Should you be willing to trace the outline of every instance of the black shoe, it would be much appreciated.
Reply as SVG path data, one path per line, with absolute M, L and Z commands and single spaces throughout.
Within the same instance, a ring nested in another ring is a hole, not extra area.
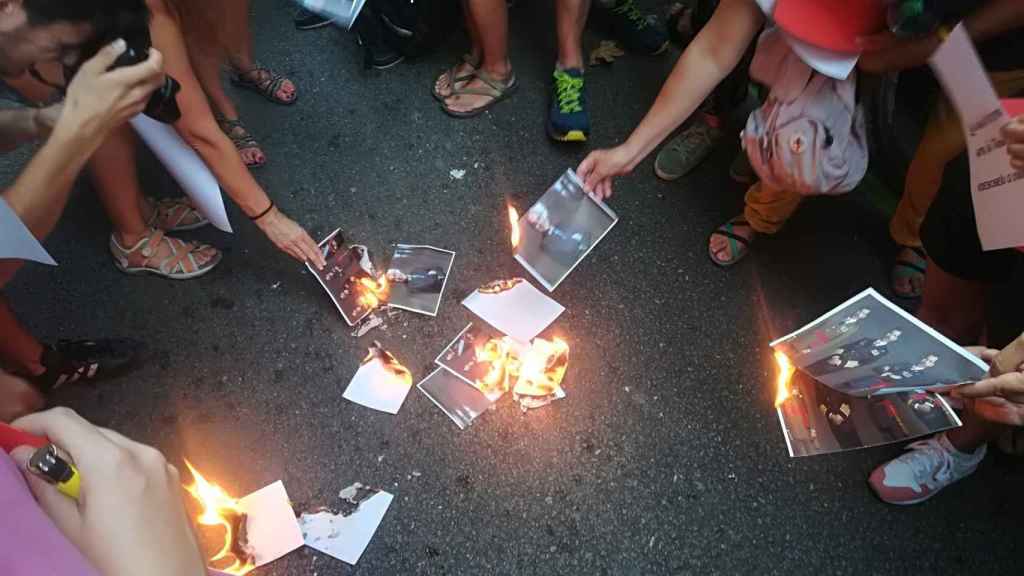
M 310 30 L 326 26 L 331 24 L 334 20 L 303 8 L 300 8 L 294 18 L 295 27 L 299 30 Z
M 356 33 L 359 45 L 364 48 L 365 55 L 364 68 L 387 69 L 403 61 L 405 57 L 387 42 L 384 29 L 378 17 L 369 11 L 363 11 L 353 24 L 353 29 Z
M 115 376 L 124 372 L 133 365 L 145 348 L 143 343 L 132 339 L 120 338 L 90 340 L 60 341 L 54 346 L 46 346 L 40 361 L 46 370 L 32 380 L 45 393 L 66 384 L 85 381 L 94 381 Z
M 657 22 L 656 18 L 649 17 L 641 12 L 633 0 L 617 0 L 611 9 L 613 31 L 628 49 L 650 55 L 660 54 L 668 48 L 668 36 L 666 30 Z

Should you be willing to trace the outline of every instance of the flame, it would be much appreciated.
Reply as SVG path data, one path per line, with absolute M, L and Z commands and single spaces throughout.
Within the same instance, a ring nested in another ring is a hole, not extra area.
M 479 293 L 484 294 L 496 294 L 510 290 L 519 284 L 525 281 L 522 277 L 518 277 L 516 278 L 495 280 L 481 286 L 478 290 Z
M 478 363 L 486 363 L 489 367 L 487 373 L 476 380 L 475 386 L 492 399 L 510 390 L 520 396 L 548 396 L 555 393 L 559 388 L 567 367 L 569 346 L 561 339 L 548 340 L 537 338 L 527 347 L 523 349 L 516 345 L 513 340 L 506 336 L 499 338 L 492 338 L 475 349 L 475 358 Z
M 238 500 L 230 496 L 218 485 L 208 482 L 186 458 L 185 463 L 193 477 L 193 483 L 185 488 L 204 508 L 197 520 L 199 524 L 205 526 L 224 526 L 224 542 L 221 548 L 209 561 L 214 562 L 225 559 L 232 559 L 232 564 L 226 568 L 218 568 L 222 572 L 239 576 L 246 574 L 256 568 L 252 556 L 242 553 L 242 557 L 238 556 L 240 551 L 236 544 L 236 526 L 240 519 L 244 521 L 245 515 Z
M 382 363 L 385 369 L 389 371 L 394 378 L 399 382 L 407 386 L 411 386 L 412 382 L 412 376 L 410 371 L 403 365 L 389 352 L 382 347 L 379 342 L 375 341 L 373 345 L 368 349 L 368 353 L 362 362 L 364 365 L 376 360 Z
M 511 226 L 511 242 L 513 249 L 517 248 L 520 242 L 519 215 L 516 209 L 510 205 L 508 205 L 508 216 Z
M 775 359 L 779 369 L 776 386 L 777 386 L 775 404 L 776 408 L 786 401 L 790 396 L 789 383 L 795 371 L 795 369 L 788 357 L 782 352 L 777 350 L 774 354 Z
M 381 276 L 376 280 L 371 277 L 360 277 L 357 287 L 359 294 L 357 302 L 361 308 L 372 310 L 378 307 L 382 301 L 386 301 L 389 293 L 389 283 L 386 274 Z

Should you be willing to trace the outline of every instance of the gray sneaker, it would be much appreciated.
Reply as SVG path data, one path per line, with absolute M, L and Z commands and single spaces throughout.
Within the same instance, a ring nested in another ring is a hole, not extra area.
M 714 148 L 722 136 L 721 130 L 710 125 L 701 117 L 697 117 L 691 125 L 685 128 L 662 148 L 655 160 L 654 169 L 657 176 L 661 179 L 667 181 L 673 181 L 687 174 L 704 161 Z
M 759 177 L 750 164 L 747 153 L 741 149 L 736 156 L 730 166 L 729 173 L 730 177 L 735 181 L 742 184 L 751 185 L 757 181 Z

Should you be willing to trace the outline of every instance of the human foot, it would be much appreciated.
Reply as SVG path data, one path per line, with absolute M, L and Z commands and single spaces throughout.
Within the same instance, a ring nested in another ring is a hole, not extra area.
M 432 92 L 435 99 L 442 101 L 447 97 L 451 96 L 453 89 L 464 87 L 466 83 L 473 79 L 476 71 L 479 66 L 479 58 L 469 54 L 463 56 L 462 61 L 443 73 L 436 80 Z
M 750 245 L 755 240 L 758 233 L 740 216 L 739 216 L 719 227 L 709 238 L 709 256 L 716 265 L 723 267 L 728 267 L 735 264 L 748 254 Z
M 549 136 L 555 140 L 565 142 L 582 142 L 588 140 L 590 129 L 590 121 L 583 69 L 577 68 L 563 69 L 556 67 L 553 73 L 553 80 L 551 100 L 548 116 L 547 129 Z
M 518 86 L 515 74 L 509 68 L 505 74 L 492 74 L 482 69 L 477 69 L 472 78 L 460 87 L 454 88 L 449 96 L 442 101 L 442 109 L 448 114 L 455 117 L 466 118 L 477 116 L 513 94 Z
M 66 384 L 99 380 L 119 375 L 134 365 L 146 347 L 141 341 L 125 338 L 102 338 L 87 340 L 62 340 L 51 346 L 46 346 L 41 359 L 44 369 L 43 373 L 32 379 L 42 391 L 46 392 Z
M 171 279 L 181 280 L 199 277 L 211 271 L 220 262 L 222 255 L 219 250 L 209 245 L 193 242 L 185 242 L 177 238 L 166 236 L 163 230 L 152 229 L 132 244 L 133 238 L 115 234 L 110 237 L 110 249 L 116 265 L 122 271 L 129 274 L 140 274 L 149 273 Z
M 894 264 L 892 271 L 892 288 L 895 294 L 904 298 L 919 298 L 922 294 L 928 262 L 926 252 L 921 247 L 903 246 Z
M 144 219 L 149 227 L 160 229 L 166 231 L 184 231 L 196 229 L 209 224 L 209 220 L 200 213 L 190 198 L 186 197 L 157 199 L 146 197 L 142 200 L 141 207 Z
M 293 104 L 297 97 L 297 88 L 291 80 L 267 68 L 259 66 L 244 68 L 236 68 L 232 83 L 239 87 L 257 92 L 272 102 L 287 105 Z
M 661 179 L 667 181 L 673 181 L 689 173 L 704 161 L 722 138 L 722 131 L 716 126 L 709 122 L 702 113 L 694 121 L 664 146 L 657 156 L 654 165 L 655 174 Z
M 946 487 L 973 473 L 986 455 L 986 446 L 982 445 L 971 454 L 962 453 L 953 446 L 944 433 L 940 435 L 910 444 L 904 454 L 875 469 L 869 477 L 869 484 L 881 500 L 890 504 L 905 505 L 920 503 L 930 498 Z
M 229 138 L 235 146 L 246 166 L 250 168 L 257 168 L 265 165 L 267 160 L 265 155 L 257 141 L 247 130 L 240 119 L 229 119 L 218 116 L 217 121 L 223 131 Z

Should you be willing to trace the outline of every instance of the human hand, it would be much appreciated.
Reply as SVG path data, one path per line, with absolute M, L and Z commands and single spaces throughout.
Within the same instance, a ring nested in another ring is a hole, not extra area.
M 635 165 L 633 154 L 628 151 L 624 144 L 613 148 L 596 150 L 592 152 L 581 162 L 576 171 L 577 175 L 582 181 L 587 192 L 602 200 L 608 198 L 612 195 L 612 178 L 630 173 Z
M 319 269 L 323 269 L 327 265 L 324 257 L 316 243 L 302 227 L 274 207 L 264 217 L 257 219 L 256 223 L 268 238 L 277 248 L 302 262 L 307 262 Z
M 990 377 L 974 384 L 964 386 L 953 391 L 953 396 L 975 399 L 974 411 L 984 418 L 991 421 L 1016 426 L 1024 426 L 1024 334 L 1001 351 L 985 348 L 967 348 L 990 364 Z
M 57 492 L 56 488 L 26 470 L 33 449 L 21 446 L 12 453 L 40 506 L 58 528 L 83 554 L 103 576 L 133 576 L 141 571 L 151 576 L 206 576 L 205 564 L 183 504 L 179 473 L 156 449 L 132 441 L 113 431 L 92 425 L 70 409 L 58 408 L 17 419 L 12 425 L 29 433 L 46 436 L 70 456 L 82 476 L 80 498 L 77 502 Z
M 1007 143 L 1007 150 L 1010 156 L 1011 166 L 1018 171 L 1024 169 L 1024 116 L 1019 116 L 1002 128 L 1002 134 Z
M 159 51 L 151 48 L 145 61 L 135 65 L 109 70 L 115 61 L 127 49 L 124 40 L 118 40 L 101 49 L 97 54 L 82 65 L 68 86 L 62 113 L 55 130 L 67 129 L 71 135 L 93 142 L 100 142 L 113 129 L 143 111 L 151 94 L 163 81 L 164 77 L 162 56 Z
M 858 38 L 857 43 L 862 52 L 858 60 L 858 67 L 863 71 L 870 73 L 882 73 L 899 71 L 920 66 L 925 64 L 941 43 L 941 39 L 935 34 L 910 38 L 900 38 L 888 31 L 877 34 Z

